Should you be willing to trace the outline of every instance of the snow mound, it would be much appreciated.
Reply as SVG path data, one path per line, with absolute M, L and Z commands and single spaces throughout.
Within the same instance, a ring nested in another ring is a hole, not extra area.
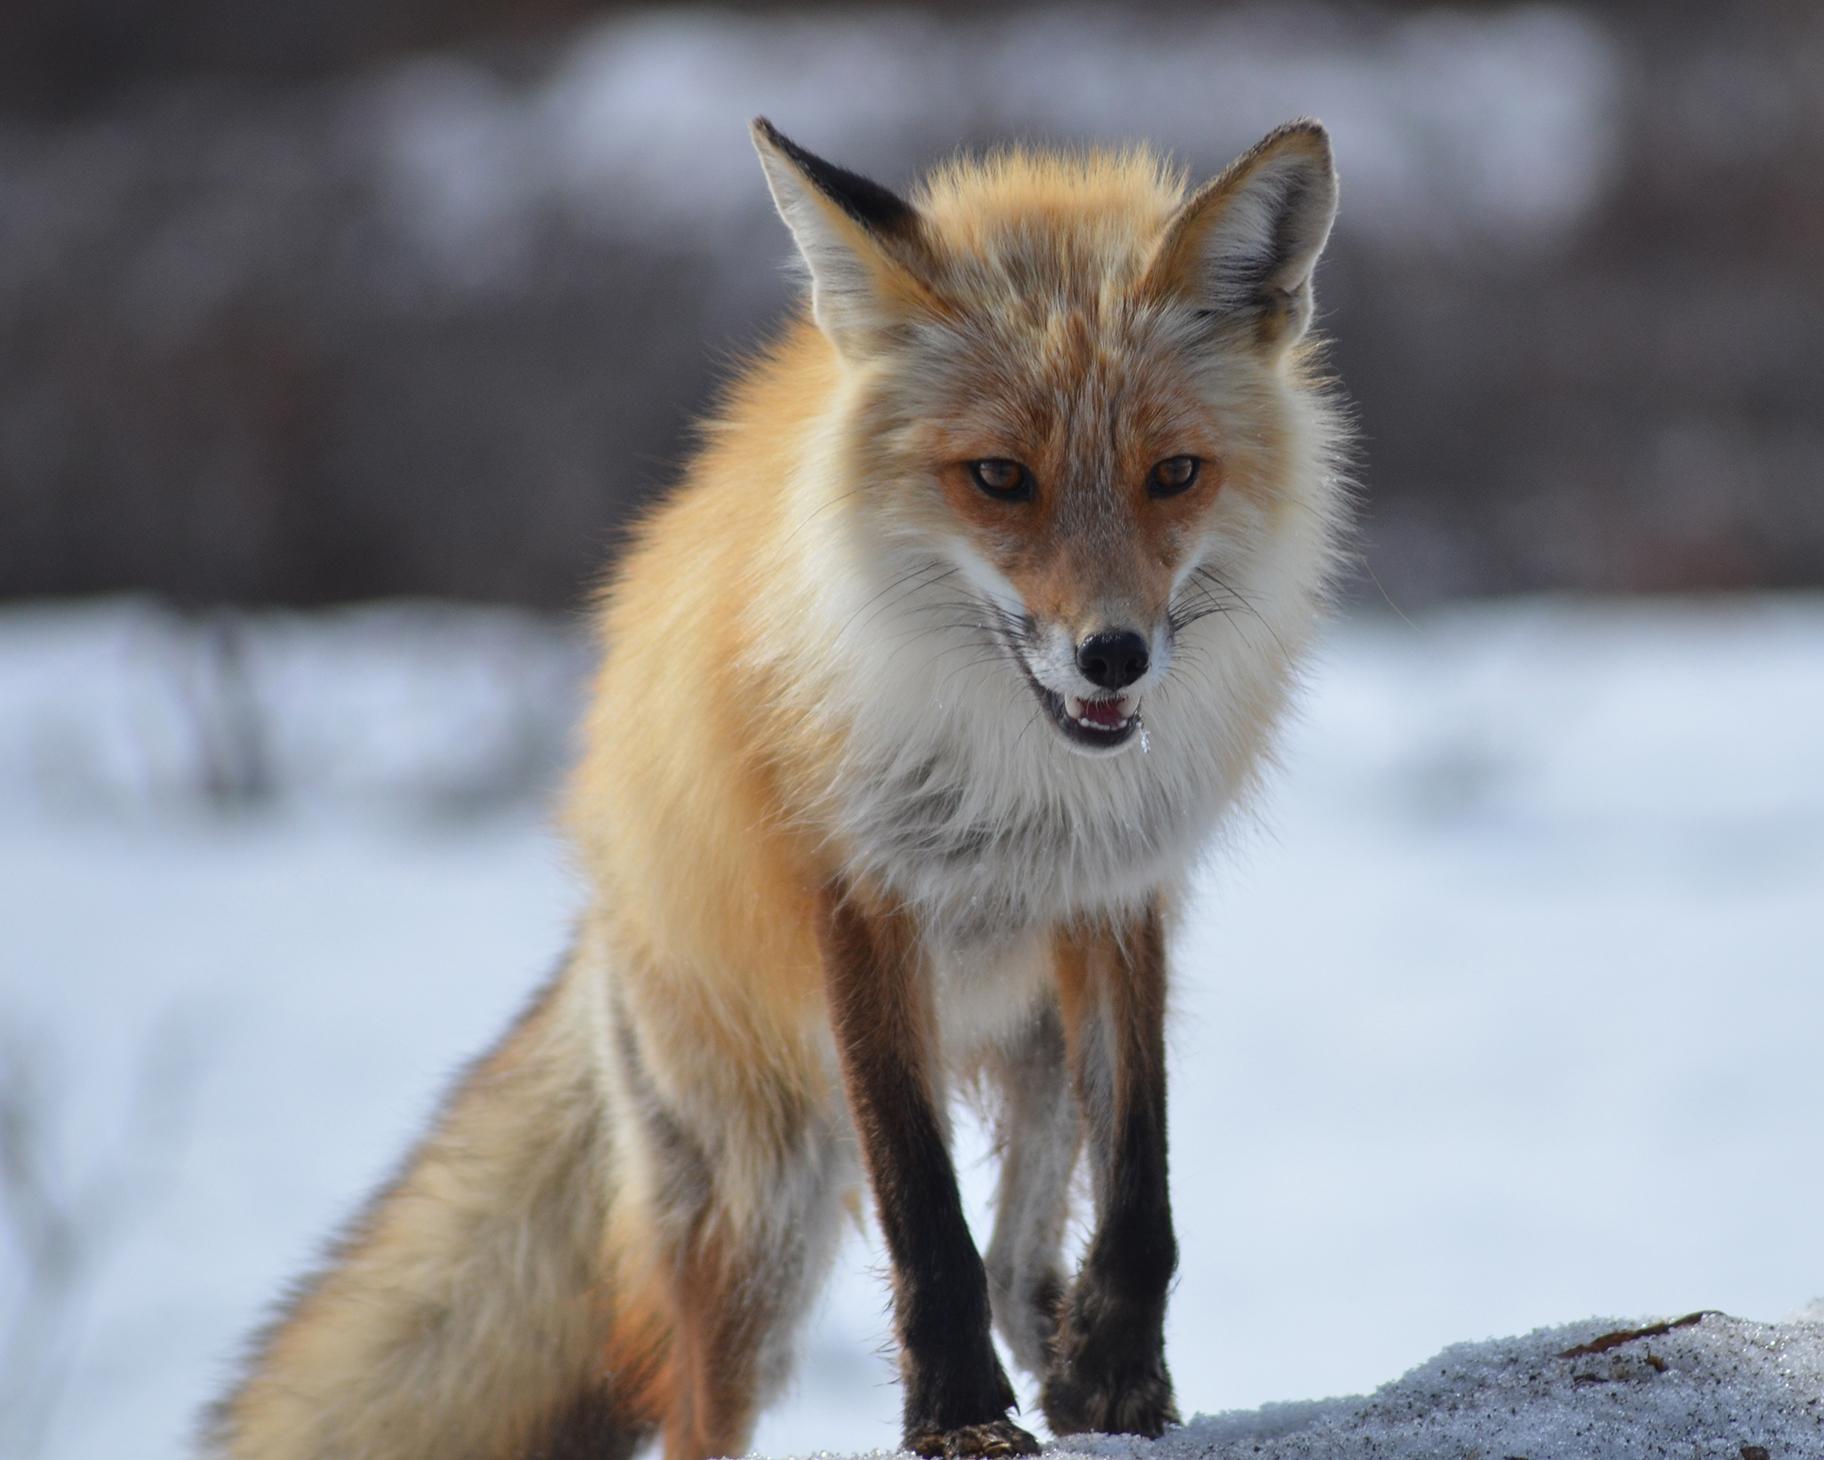
M 1110 1437 L 1071 1440 L 1052 1449 L 1054 1455 L 1145 1457 L 1149 1460 L 1398 1460 L 1464 1456 L 1485 1460 L 1645 1460 L 1671 1456 L 1699 1460 L 1767 1460 L 1824 1455 L 1824 1326 L 1815 1303 L 1799 1320 L 1763 1325 L 1711 1312 L 1633 1330 L 1596 1320 L 1533 1332 L 1523 1337 L 1455 1345 L 1370 1395 L 1201 1416 L 1156 1442 Z

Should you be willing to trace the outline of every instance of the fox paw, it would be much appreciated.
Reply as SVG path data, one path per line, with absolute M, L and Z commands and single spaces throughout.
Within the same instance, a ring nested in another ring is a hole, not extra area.
M 929 1428 L 906 1434 L 903 1448 L 921 1456 L 955 1460 L 959 1457 L 998 1457 L 1034 1455 L 1040 1448 L 1036 1438 L 1010 1420 L 1004 1419 L 947 1429 Z
M 1055 1365 L 1042 1384 L 1041 1405 L 1053 1433 L 1060 1436 L 1079 1433 L 1132 1434 L 1154 1439 L 1181 1422 L 1175 1403 L 1172 1383 L 1162 1359 L 1155 1359 L 1126 1371 L 1092 1374 L 1072 1365 Z

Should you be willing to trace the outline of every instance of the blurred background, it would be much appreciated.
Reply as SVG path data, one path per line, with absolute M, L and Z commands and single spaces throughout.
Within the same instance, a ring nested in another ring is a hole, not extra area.
M 897 187 L 959 145 L 1153 139 L 1202 176 L 1288 116 L 1318 114 L 1334 131 L 1344 197 L 1318 300 L 1362 428 L 1363 529 L 1347 597 L 1264 815 L 1217 863 L 1182 938 L 1175 1179 L 1186 1251 L 1171 1345 L 1187 1411 L 1369 1388 L 1452 1341 L 1561 1321 L 1718 1307 L 1770 1319 L 1824 1292 L 1824 1060 L 1824 490 L 1824 10 L 1806 0 L 1735 3 L 783 7 L 628 6 L 592 0 L 301 0 L 277 9 L 215 0 L 23 0 L 0 15 L 0 1455 L 175 1456 L 264 1306 L 419 1127 L 445 1074 L 487 1039 L 559 952 L 579 893 L 545 820 L 590 656 L 579 610 L 629 516 L 671 479 L 718 379 L 791 303 L 788 251 L 743 129 L 762 110 L 802 143 Z M 877 1249 L 858 1238 L 807 1341 L 803 1379 L 757 1440 L 772 1452 L 891 1445 L 897 1431 Z M 978 1209 L 991 1174 L 966 1128 L 966 1184 Z
M 1824 573 L 1824 434 L 1815 401 L 1824 372 L 1824 31 L 1811 4 L 1407 7 L 1221 6 L 636 9 L 586 0 L 302 0 L 280 16 L 223 0 L 69 0 L 9 7 L 0 32 L 0 591 L 12 596 L 151 590 L 176 603 L 314 605 L 406 593 L 566 609 L 599 569 L 613 527 L 667 476 L 730 348 L 753 343 L 788 300 L 782 244 L 741 123 L 762 106 L 793 135 L 895 185 L 948 149 L 1000 139 L 1155 139 L 1206 175 L 1280 118 L 1316 111 L 1336 130 L 1347 203 L 1322 281 L 1326 321 L 1361 414 L 1375 568 L 1408 607 L 1459 594 L 1524 590 L 1671 591 L 1808 584 Z

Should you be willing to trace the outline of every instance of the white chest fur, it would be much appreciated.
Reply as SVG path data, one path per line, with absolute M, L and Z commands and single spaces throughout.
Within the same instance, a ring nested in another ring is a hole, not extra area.
M 852 754 L 837 777 L 829 807 L 852 870 L 883 883 L 918 909 L 940 942 L 1001 942 L 1068 919 L 1135 908 L 1164 884 L 1180 881 L 1240 788 L 1251 758 L 1218 709 L 1187 686 L 1170 687 L 1141 707 L 1146 726 L 1142 740 L 1117 756 L 1085 756 L 1065 744 L 1055 727 L 1036 716 L 1029 692 L 1010 665 L 988 663 L 933 711 L 906 695 L 885 696 L 857 719 Z

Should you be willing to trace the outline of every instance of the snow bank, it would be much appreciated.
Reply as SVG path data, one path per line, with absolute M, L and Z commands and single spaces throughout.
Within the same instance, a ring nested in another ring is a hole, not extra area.
M 1808 1318 L 1768 1325 L 1711 1313 L 1631 1330 L 1597 1319 L 1511 1338 L 1454 1346 L 1371 1395 L 1200 1417 L 1156 1443 L 1102 1438 L 1059 1445 L 1054 1454 L 1145 1457 L 1149 1460 L 1429 1460 L 1461 1456 L 1501 1460 L 1665 1460 L 1776 1460 L 1824 1455 L 1824 1313 L 1814 1304 Z
M 185 615 L 144 600 L 121 598 L 66 605 L 18 605 L 0 620 L 0 812 L 62 820 L 87 814 L 162 817 L 202 808 L 261 805 L 336 815 L 387 809 L 461 815 L 534 802 L 568 761 L 568 734 L 593 650 L 580 630 L 566 632 L 551 619 L 502 607 L 465 611 L 434 603 L 402 601 L 313 613 Z

